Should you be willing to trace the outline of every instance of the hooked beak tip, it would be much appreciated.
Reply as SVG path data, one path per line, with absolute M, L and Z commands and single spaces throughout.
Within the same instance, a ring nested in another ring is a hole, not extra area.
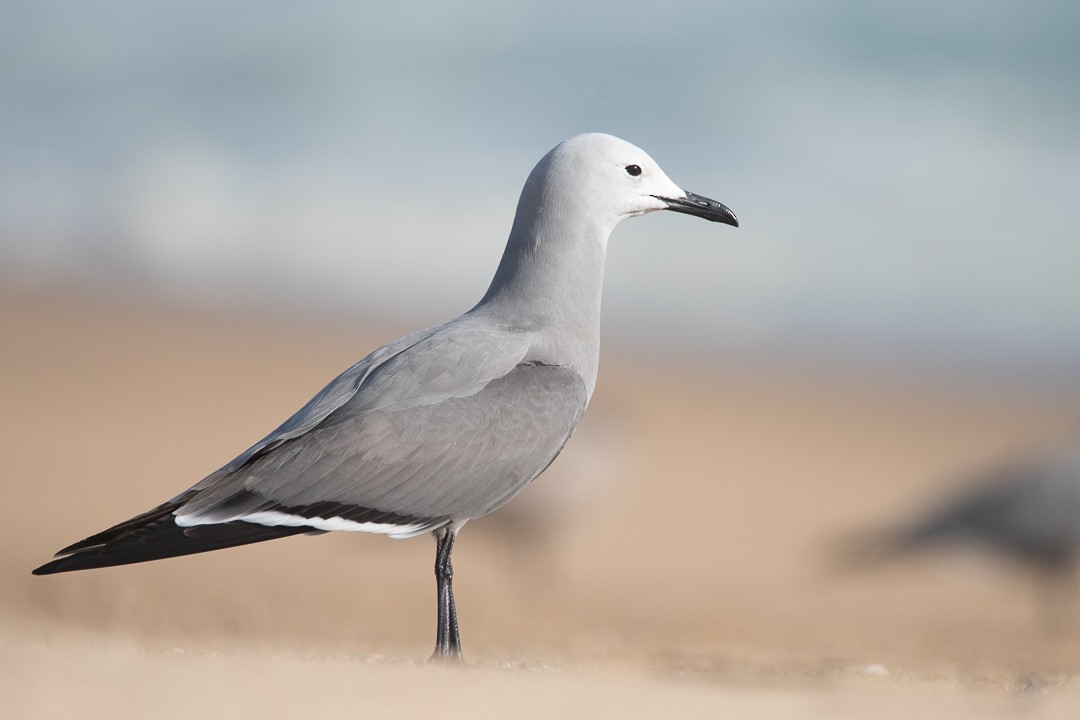
M 716 201 L 687 191 L 684 198 L 669 198 L 658 196 L 653 196 L 665 203 L 669 210 L 699 217 L 714 222 L 718 222 L 739 228 L 739 221 L 733 212 L 726 206 Z

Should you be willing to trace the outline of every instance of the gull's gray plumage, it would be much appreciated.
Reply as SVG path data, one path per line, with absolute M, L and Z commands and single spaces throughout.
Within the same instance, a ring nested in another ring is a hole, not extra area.
M 372 511 L 388 510 L 413 529 L 393 534 L 412 535 L 459 520 L 483 516 L 509 500 L 554 459 L 578 423 L 585 406 L 585 387 L 579 375 L 571 369 L 541 365 L 519 365 L 474 393 L 396 409 L 364 409 L 359 393 L 310 432 L 248 462 L 241 472 L 233 472 L 198 492 L 177 514 L 177 524 L 188 525 L 244 519 L 253 512 L 280 511 L 316 519 L 319 514 L 301 510 L 324 503 L 340 505 L 336 515 L 348 520 L 348 513 L 368 513 L 369 522 L 380 522 Z
M 488 291 L 474 308 L 448 323 L 409 335 L 380 348 L 341 374 L 278 428 L 222 468 L 164 504 L 62 550 L 57 559 L 33 571 L 42 574 L 131 563 L 205 551 L 305 532 L 359 530 L 405 537 L 431 530 L 438 540 L 439 628 L 436 657 L 460 657 L 450 558 L 454 537 L 464 523 L 499 508 L 548 467 L 577 427 L 595 388 L 599 353 L 600 301 L 607 242 L 612 229 L 627 217 L 668 209 L 736 226 L 737 219 L 724 205 L 679 189 L 644 151 L 612 136 L 588 133 L 563 142 L 542 158 L 525 183 L 506 249 Z
M 386 530 L 396 536 L 407 536 L 483 515 L 509 499 L 544 468 L 565 444 L 584 410 L 587 395 L 580 375 L 566 368 L 528 363 L 528 334 L 498 330 L 469 313 L 450 324 L 409 337 L 377 352 L 346 372 L 289 421 L 235 461 L 199 484 L 176 515 L 178 524 L 190 525 L 241 520 L 253 513 L 284 512 L 296 523 L 306 518 L 316 529 L 336 529 L 332 520 L 300 509 L 323 502 L 341 505 L 335 517 L 348 520 L 341 512 L 367 513 L 363 522 L 382 525 L 378 512 L 391 513 L 399 518 Z

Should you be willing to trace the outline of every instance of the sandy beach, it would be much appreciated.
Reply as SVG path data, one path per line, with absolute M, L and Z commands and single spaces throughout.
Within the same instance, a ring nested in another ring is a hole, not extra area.
M 432 542 L 340 533 L 291 539 L 155 563 L 35 579 L 29 572 L 61 547 L 159 503 L 200 479 L 269 431 L 344 367 L 414 326 L 197 310 L 84 295 L 8 290 L 0 293 L 3 488 L 8 500 L 0 571 L 0 717 L 275 717 L 350 713 L 360 717 L 803 717 L 1077 717 L 1080 712 L 1080 623 L 1047 632 L 1034 579 L 1001 563 L 949 555 L 906 561 L 856 574 L 838 573 L 828 560 L 841 538 L 904 519 L 948 489 L 948 481 L 977 466 L 1066 437 L 1075 420 L 1076 398 L 1006 388 L 876 380 L 868 375 L 784 372 L 699 356 L 675 365 L 627 339 L 605 347 L 598 389 L 581 430 L 549 472 L 504 510 L 467 526 L 455 552 L 456 586 L 467 666 L 458 669 L 428 666 L 435 619 Z

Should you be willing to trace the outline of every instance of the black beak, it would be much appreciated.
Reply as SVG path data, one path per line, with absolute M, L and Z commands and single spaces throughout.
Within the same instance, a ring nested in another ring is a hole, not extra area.
M 686 197 L 679 199 L 653 196 L 667 204 L 667 209 L 677 212 L 688 214 L 706 219 L 710 221 L 724 223 L 735 227 L 739 226 L 738 220 L 733 212 L 723 204 L 705 197 L 686 191 Z

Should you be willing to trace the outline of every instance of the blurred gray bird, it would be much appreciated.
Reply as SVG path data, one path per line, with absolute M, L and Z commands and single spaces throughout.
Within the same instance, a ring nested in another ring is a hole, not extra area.
M 33 571 L 39 575 L 147 561 L 207 551 L 294 535 L 340 530 L 382 533 L 398 539 L 431 532 L 437 542 L 435 567 L 438 595 L 437 639 L 433 659 L 461 659 L 461 645 L 452 587 L 451 554 L 455 537 L 468 520 L 484 516 L 506 503 L 548 467 L 574 432 L 593 394 L 598 368 L 601 291 L 608 236 L 623 219 L 667 209 L 738 227 L 736 216 L 721 203 L 679 189 L 644 151 L 608 134 L 583 134 L 564 141 L 542 158 L 527 179 L 502 259 L 488 290 L 477 305 L 458 318 L 389 343 L 342 373 L 282 425 L 216 472 L 160 506 L 61 550 L 56 559 Z
M 839 562 L 850 570 L 912 554 L 950 547 L 972 547 L 1010 559 L 1035 572 L 1046 589 L 1045 598 L 1046 619 L 1056 625 L 1055 598 L 1064 595 L 1071 598 L 1080 556 L 1080 446 L 1071 445 L 1055 451 L 1031 455 L 983 470 L 968 479 L 965 490 L 923 514 L 921 518 L 897 529 L 869 533 L 857 539 L 846 539 L 840 550 Z

